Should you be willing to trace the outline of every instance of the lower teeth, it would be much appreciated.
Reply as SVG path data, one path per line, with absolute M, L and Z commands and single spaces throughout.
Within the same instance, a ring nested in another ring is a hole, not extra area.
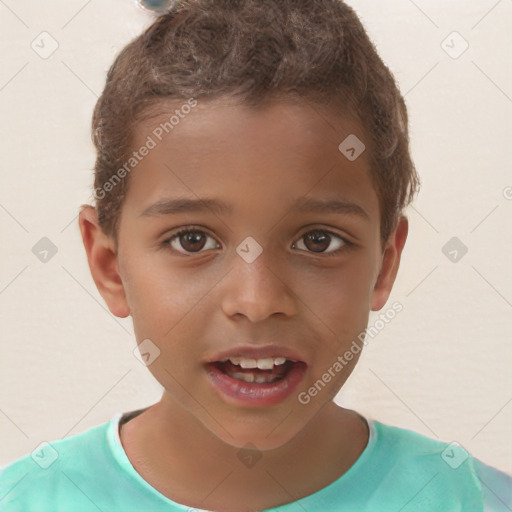
M 228 373 L 227 375 L 238 380 L 241 380 L 250 383 L 256 382 L 257 383 L 271 383 L 275 381 L 280 380 L 281 377 L 270 374 L 258 374 L 256 375 L 252 373 L 241 373 L 235 372 L 233 373 Z

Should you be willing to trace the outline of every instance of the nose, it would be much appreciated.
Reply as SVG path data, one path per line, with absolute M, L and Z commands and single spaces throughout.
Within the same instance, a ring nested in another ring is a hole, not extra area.
M 221 301 L 222 309 L 227 316 L 243 315 L 252 322 L 260 322 L 273 315 L 293 316 L 297 311 L 297 298 L 286 280 L 285 274 L 274 264 L 270 263 L 269 259 L 264 251 L 252 264 L 245 261 L 236 254 L 234 266 L 229 274 L 228 280 L 225 284 Z

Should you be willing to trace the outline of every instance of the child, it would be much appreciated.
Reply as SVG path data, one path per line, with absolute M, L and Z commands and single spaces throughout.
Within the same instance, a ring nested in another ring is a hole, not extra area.
M 122 414 L 81 434 L 55 441 L 5 467 L 1 473 L 1 511 L 257 511 L 499 511 L 512 509 L 511 477 L 473 458 L 461 447 L 368 419 L 332 401 L 357 364 L 370 312 L 383 308 L 391 292 L 408 232 L 404 209 L 415 196 L 419 182 L 409 154 L 406 107 L 390 72 L 381 61 L 353 10 L 338 0 L 184 0 L 123 49 L 108 74 L 106 86 L 93 114 L 93 138 L 97 150 L 94 205 L 81 208 L 79 223 L 93 279 L 113 315 L 132 318 L 141 359 L 164 389 L 161 400 L 152 406 Z

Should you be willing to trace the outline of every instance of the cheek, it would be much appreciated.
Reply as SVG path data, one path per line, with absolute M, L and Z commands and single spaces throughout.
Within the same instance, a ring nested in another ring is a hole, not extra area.
M 159 361 L 176 368 L 186 368 L 191 371 L 190 365 L 197 361 L 197 355 L 202 353 L 215 336 L 214 327 L 219 319 L 217 315 L 220 309 L 220 297 L 217 292 L 223 277 L 227 270 L 219 266 L 209 267 L 178 265 L 162 254 L 131 261 L 132 265 L 126 265 L 126 284 L 125 288 L 128 302 L 130 306 L 135 336 L 138 343 L 146 339 L 152 340 L 161 350 Z
M 150 346 L 158 355 L 147 368 L 164 388 L 173 390 L 173 394 L 178 396 L 180 392 L 179 382 L 183 382 L 191 376 L 195 376 L 199 368 L 198 358 L 201 354 L 202 345 L 198 342 L 208 330 L 207 314 L 204 308 L 206 303 L 200 299 L 208 292 L 196 280 L 184 277 L 183 273 L 177 272 L 166 266 L 154 267 L 147 266 L 129 268 L 126 290 L 132 310 L 132 317 L 135 336 L 138 344 L 149 339 L 157 348 Z
M 188 278 L 186 273 L 174 270 L 168 265 L 135 264 L 126 268 L 124 283 L 127 300 L 130 306 L 136 336 L 138 340 L 146 338 L 160 339 L 170 334 L 176 325 L 195 309 L 201 298 L 207 291 L 204 284 L 200 280 Z
M 369 258 L 362 257 L 351 259 L 335 267 L 304 273 L 295 283 L 294 288 L 304 303 L 330 326 L 337 334 L 339 329 L 343 332 L 352 325 L 362 326 L 367 318 L 372 294 L 373 266 Z
M 354 369 L 363 349 L 364 333 L 369 317 L 369 307 L 372 276 L 369 270 L 368 262 L 360 261 L 356 264 L 349 265 L 336 271 L 316 275 L 314 280 L 310 279 L 305 282 L 304 278 L 297 285 L 303 288 L 301 299 L 305 305 L 303 322 L 311 324 L 317 338 L 311 341 L 316 345 L 309 378 L 300 391 L 298 397 L 299 403 L 316 410 L 335 397 Z

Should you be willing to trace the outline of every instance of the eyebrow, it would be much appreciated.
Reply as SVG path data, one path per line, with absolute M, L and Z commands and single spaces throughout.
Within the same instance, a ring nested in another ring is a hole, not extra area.
M 232 206 L 224 202 L 217 199 L 206 198 L 202 199 L 183 198 L 163 199 L 147 207 L 139 216 L 153 216 L 177 214 L 193 212 L 198 213 L 209 211 L 220 215 L 225 214 L 230 215 L 233 211 Z M 301 197 L 292 206 L 290 212 L 332 213 L 354 216 L 358 216 L 369 220 L 370 218 L 367 212 L 358 204 L 341 199 L 317 199 Z

